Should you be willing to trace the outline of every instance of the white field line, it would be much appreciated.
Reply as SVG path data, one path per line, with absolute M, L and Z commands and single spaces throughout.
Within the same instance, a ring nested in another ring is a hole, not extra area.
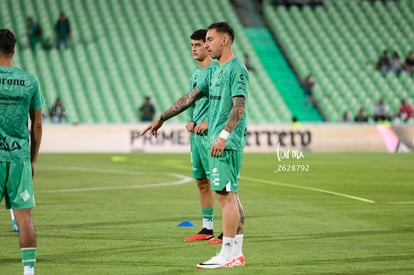
M 152 188 L 170 186 L 178 185 L 187 183 L 192 181 L 193 179 L 189 177 L 179 174 L 173 173 L 163 173 L 159 172 L 155 173 L 151 172 L 131 171 L 115 170 L 99 169 L 80 167 L 53 167 L 53 168 L 42 169 L 47 170 L 60 170 L 65 171 L 84 172 L 88 172 L 109 174 L 132 175 L 142 176 L 144 174 L 154 174 L 158 175 L 162 174 L 177 178 L 179 180 L 158 183 L 148 184 L 131 185 L 123 186 L 88 187 L 82 188 L 62 189 L 58 189 L 44 190 L 38 191 L 35 193 L 57 193 L 76 192 L 93 191 L 114 190 L 129 189 Z
M 346 194 L 337 192 L 330 191 L 328 190 L 310 187 L 290 184 L 267 180 L 263 180 L 252 178 L 246 177 L 242 177 L 242 179 L 250 181 L 262 183 L 267 184 L 284 187 L 298 189 L 316 192 L 327 194 L 344 198 L 356 200 L 367 203 L 374 204 L 375 204 L 375 201 L 364 198 Z

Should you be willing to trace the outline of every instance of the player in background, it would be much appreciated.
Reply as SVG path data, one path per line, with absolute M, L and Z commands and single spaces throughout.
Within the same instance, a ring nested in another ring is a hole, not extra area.
M 207 32 L 205 45 L 211 57 L 218 60 L 220 66 L 216 69 L 210 82 L 202 81 L 189 93 L 183 96 L 142 132 L 142 136 L 148 132 L 157 137 L 157 130 L 162 126 L 163 122 L 180 113 L 186 109 L 205 94 L 209 94 L 209 102 L 208 135 L 211 145 L 209 166 L 210 172 L 211 189 L 216 192 L 222 211 L 223 243 L 220 252 L 209 260 L 198 264 L 196 267 L 210 269 L 232 267 L 238 265 L 245 265 L 245 260 L 242 251 L 244 220 L 244 211 L 238 196 L 238 185 L 244 150 L 247 138 L 247 132 L 246 125 L 247 121 L 246 106 L 248 95 L 248 72 L 243 62 L 233 54 L 232 46 L 234 39 L 234 30 L 225 22 L 218 22 L 210 25 Z
M 200 201 L 202 217 L 202 229 L 197 233 L 184 239 L 187 242 L 209 240 L 214 238 L 213 224 L 214 202 L 213 194 L 210 187 L 208 163 L 209 159 L 207 130 L 208 128 L 208 108 L 209 102 L 208 97 L 206 94 L 189 107 L 186 128 L 191 134 L 191 152 L 192 176 L 196 179 L 196 183 L 199 190 Z M 205 78 L 210 79 L 215 69 L 218 65 L 217 61 L 211 59 L 204 45 L 207 30 L 203 29 L 199 29 L 192 33 L 190 37 L 191 41 L 191 47 L 193 58 L 198 62 L 198 67 L 193 70 L 190 80 L 190 91 L 197 86 L 197 82 Z
M 36 173 L 36 167 L 42 134 L 42 114 L 43 100 L 38 81 L 33 75 L 21 69 L 12 66 L 12 61 L 15 51 L 16 38 L 9 29 L 0 29 L 0 203 L 5 198 L 6 209 L 13 208 L 16 221 L 19 228 L 19 234 L 22 262 L 25 275 L 34 274 L 34 269 L 36 262 L 36 238 L 32 220 L 32 209 L 35 205 L 33 186 L 33 179 Z M 29 115 L 31 124 L 30 139 L 29 138 L 28 119 Z

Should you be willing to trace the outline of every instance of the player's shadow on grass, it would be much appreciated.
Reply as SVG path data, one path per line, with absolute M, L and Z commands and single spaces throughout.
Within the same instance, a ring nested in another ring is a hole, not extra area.
M 347 257 L 336 258 L 315 260 L 305 260 L 283 263 L 278 263 L 279 266 L 305 266 L 310 265 L 314 266 L 343 264 L 358 263 L 390 262 L 407 261 L 411 261 L 414 257 L 414 253 L 409 253 L 407 254 L 398 254 L 394 255 L 392 254 L 388 254 L 376 256 Z M 402 271 L 399 267 L 395 267 L 395 271 L 398 271 L 396 274 Z M 380 271 L 390 272 L 392 270 L 383 270 L 383 266 Z M 405 270 L 410 270 L 411 272 L 414 268 L 408 268 Z M 371 274 L 379 274 L 374 272 Z M 370 274 L 365 272 L 364 272 L 364 274 Z M 388 274 L 393 274 L 392 272 Z
M 16 262 L 18 263 L 20 259 L 16 253 L 17 256 L 13 258 L 13 257 L 0 258 L 0 266 L 4 265 L 5 264 L 15 264 Z
M 141 219 L 137 218 L 136 220 L 114 221 L 96 222 L 92 223 L 60 224 L 40 224 L 36 226 L 37 231 L 38 230 L 46 229 L 44 230 L 58 229 L 62 228 L 63 229 L 71 228 L 74 229 L 79 228 L 83 229 L 88 228 L 100 228 L 107 227 L 137 225 L 143 224 L 162 223 L 166 223 L 171 222 L 172 225 L 176 225 L 182 217 L 171 217 L 167 218 Z
M 377 230 L 359 231 L 337 232 L 320 233 L 291 236 L 282 237 L 266 236 L 255 237 L 254 235 L 249 237 L 249 238 L 254 240 L 254 242 L 267 242 L 271 241 L 278 242 L 290 241 L 301 240 L 326 239 L 333 238 L 343 238 L 364 236 L 385 235 L 393 234 L 397 234 L 414 233 L 414 228 L 400 228 L 402 229 L 390 230 Z

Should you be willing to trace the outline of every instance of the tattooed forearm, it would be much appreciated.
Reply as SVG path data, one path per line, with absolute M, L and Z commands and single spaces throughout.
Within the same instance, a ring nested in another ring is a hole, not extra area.
M 229 133 L 235 128 L 242 117 L 245 110 L 245 98 L 241 96 L 237 96 L 239 97 L 233 97 L 233 106 L 231 111 L 227 122 L 224 129 Z
M 199 98 L 203 96 L 203 95 L 200 90 L 196 89 L 193 90 L 193 91 L 183 96 L 177 100 L 175 104 L 174 104 L 161 114 L 160 119 L 161 121 L 165 121 L 177 115 L 188 108 L 190 106 Z

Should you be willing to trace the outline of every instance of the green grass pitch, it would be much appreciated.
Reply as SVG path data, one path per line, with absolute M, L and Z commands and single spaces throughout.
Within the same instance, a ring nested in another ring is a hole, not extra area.
M 37 205 L 33 212 L 38 241 L 38 259 L 36 274 L 225 274 L 414 274 L 414 154 L 350 153 L 305 153 L 303 158 L 278 161 L 276 154 L 245 154 L 241 175 L 239 195 L 246 211 L 244 247 L 246 266 L 220 271 L 196 270 L 195 264 L 211 258 L 221 247 L 208 245 L 204 242 L 184 243 L 183 238 L 199 230 L 201 222 L 198 194 L 194 181 L 190 177 L 189 154 L 148 154 L 140 153 L 121 155 L 113 159 L 114 154 L 40 154 L 35 185 Z M 22 274 L 17 234 L 11 231 L 10 217 L 2 201 L 0 213 L 0 274 Z M 215 217 L 215 233 L 221 233 L 221 212 L 216 200 Z M 179 222 L 190 219 L 197 227 L 177 227 Z M 300 171 L 303 164 L 310 171 Z

